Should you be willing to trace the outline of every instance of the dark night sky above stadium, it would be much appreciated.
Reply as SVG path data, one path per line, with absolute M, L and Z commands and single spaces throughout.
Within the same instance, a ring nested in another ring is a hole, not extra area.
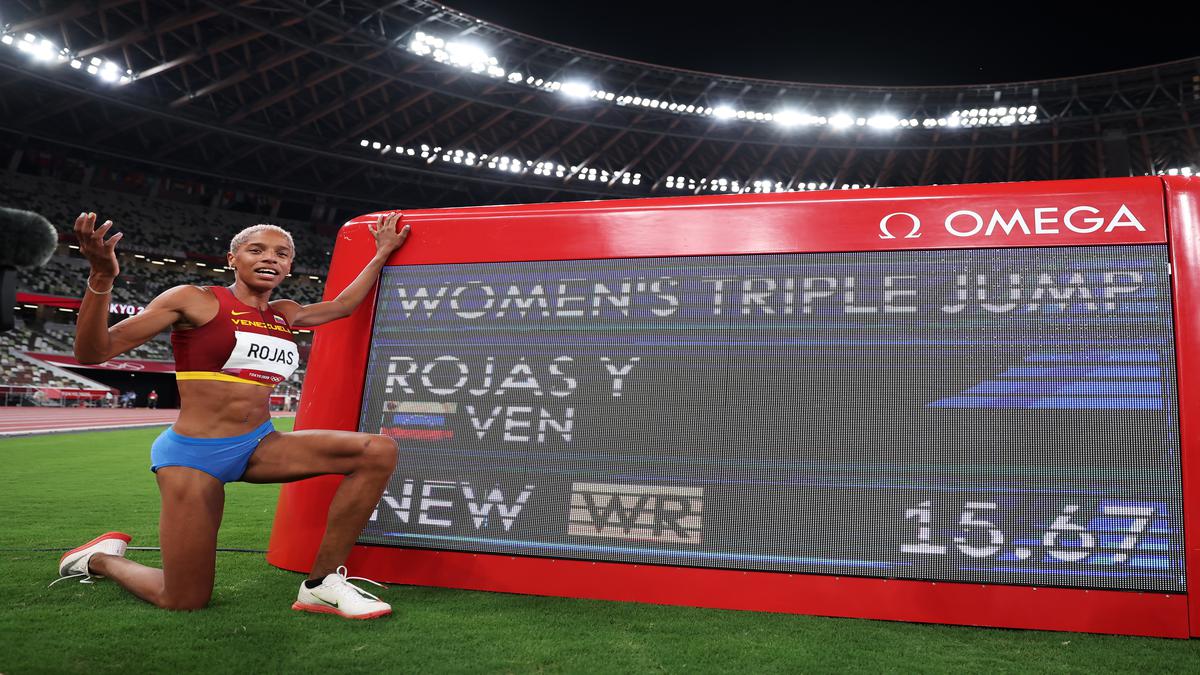
M 1192 12 L 1178 13 L 1192 3 L 1128 3 L 1125 13 L 1100 12 L 1099 3 L 1009 2 L 898 2 L 883 4 L 856 2 L 727 2 L 719 4 L 617 0 L 582 2 L 535 0 L 444 0 L 446 4 L 466 13 L 533 36 L 610 55 L 664 65 L 723 74 L 807 82 L 896 85 L 993 83 L 1070 76 L 1140 66 L 1200 55 L 1197 22 Z

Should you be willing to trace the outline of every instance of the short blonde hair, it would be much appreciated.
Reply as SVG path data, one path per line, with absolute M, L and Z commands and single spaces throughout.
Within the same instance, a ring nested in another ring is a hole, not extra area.
M 281 234 L 286 237 L 289 245 L 292 248 L 293 256 L 295 255 L 295 245 L 292 235 L 286 230 L 278 226 L 270 224 L 257 224 L 246 228 L 239 232 L 231 239 L 229 252 L 234 253 L 254 235 L 263 231 L 269 231 Z

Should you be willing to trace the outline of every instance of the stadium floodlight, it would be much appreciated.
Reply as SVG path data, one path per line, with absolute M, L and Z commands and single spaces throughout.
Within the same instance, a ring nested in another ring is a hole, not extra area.
M 854 125 L 854 119 L 845 113 L 839 113 L 829 118 L 829 124 L 836 129 L 844 129 Z
M 712 115 L 720 119 L 729 119 L 735 116 L 738 113 L 734 109 L 728 106 L 723 105 L 713 109 Z
M 40 61 L 49 61 L 54 60 L 58 52 L 57 46 L 49 40 L 43 39 L 31 53 L 34 58 Z
M 571 98 L 586 98 L 590 96 L 592 89 L 590 85 L 581 81 L 568 81 L 562 84 L 560 91 L 562 94 Z
M 877 115 L 867 119 L 867 124 L 873 128 L 882 130 L 893 129 L 899 125 L 900 121 L 898 118 L 890 115 Z
M 519 72 L 515 71 L 508 74 L 507 78 L 509 82 L 514 84 L 518 83 L 522 80 L 524 76 Z
M 790 127 L 798 125 L 806 121 L 807 117 L 793 110 L 783 110 L 774 114 L 774 121 L 781 126 L 786 127 Z
M 5 34 L 2 36 L 0 36 L 0 43 L 7 45 L 13 45 L 14 40 L 11 34 Z
M 449 56 L 449 60 L 455 65 L 478 72 L 484 69 L 489 65 L 495 65 L 497 61 L 479 46 L 468 42 L 451 42 L 446 44 L 445 49 Z
M 1178 167 L 1159 170 L 1153 172 L 1154 175 L 1181 176 L 1191 176 L 1196 175 L 1196 170 L 1190 166 L 1183 167 Z
M 37 41 L 37 37 L 32 34 L 27 33 L 17 45 L 18 50 L 27 54 L 36 60 L 47 60 L 53 57 L 53 53 L 57 51 L 53 44 L 45 40 L 40 43 Z

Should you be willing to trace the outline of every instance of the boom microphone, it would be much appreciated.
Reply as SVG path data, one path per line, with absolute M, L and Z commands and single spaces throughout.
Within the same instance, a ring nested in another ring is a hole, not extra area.
M 41 267 L 47 263 L 57 248 L 58 238 L 56 230 L 45 217 L 30 211 L 0 207 L 0 241 L 5 243 L 0 249 L 0 332 L 11 330 L 14 325 L 14 308 L 16 300 L 16 268 Z

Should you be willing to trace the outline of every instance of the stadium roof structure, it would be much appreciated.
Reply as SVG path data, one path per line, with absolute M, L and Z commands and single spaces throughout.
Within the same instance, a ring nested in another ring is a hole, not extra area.
M 1096 177 L 1189 170 L 1200 161 L 1196 127 L 1200 109 L 1200 58 L 1095 75 L 1049 80 L 965 86 L 885 87 L 810 84 L 714 75 L 630 61 L 549 42 L 491 24 L 428 0 L 367 1 L 235 0 L 90 0 L 54 4 L 22 0 L 7 4 L 0 19 L 0 132 L 163 168 L 374 206 L 439 206 L 675 195 Z

